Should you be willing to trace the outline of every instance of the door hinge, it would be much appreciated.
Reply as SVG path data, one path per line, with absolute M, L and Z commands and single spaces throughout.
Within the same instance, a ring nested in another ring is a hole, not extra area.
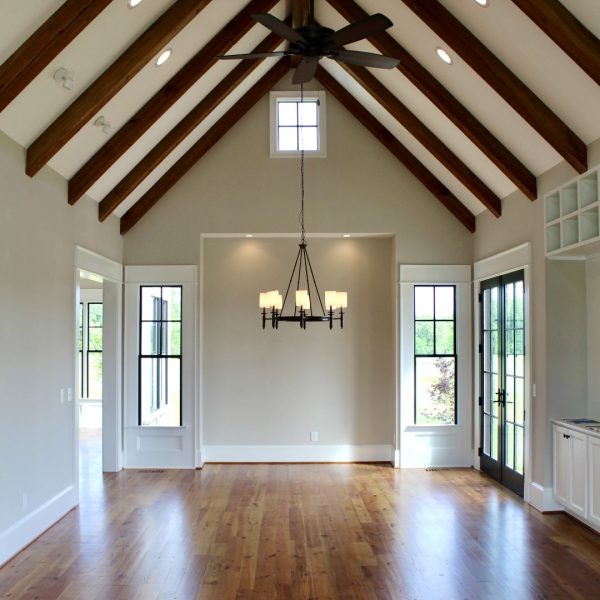
M 478 295 L 478 299 L 479 303 L 482 303 L 483 301 L 483 292 L 480 292 Z
M 483 345 L 481 342 L 478 346 L 478 350 L 481 355 L 483 352 Z
M 479 406 L 482 406 L 483 404 L 483 398 L 481 395 L 479 398 Z
M 478 456 L 481 457 L 482 455 L 482 448 L 480 448 L 482 447 L 478 448 Z

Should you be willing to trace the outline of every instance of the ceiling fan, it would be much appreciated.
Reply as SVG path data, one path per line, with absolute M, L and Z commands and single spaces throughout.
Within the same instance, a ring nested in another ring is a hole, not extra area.
M 311 9 L 308 14 L 304 15 L 299 27 L 294 28 L 269 13 L 253 14 L 254 19 L 274 33 L 289 41 L 289 49 L 275 52 L 226 55 L 219 56 L 220 59 L 259 59 L 272 57 L 299 56 L 301 60 L 293 75 L 293 84 L 301 84 L 310 81 L 316 73 L 319 60 L 324 57 L 347 64 L 369 67 L 391 69 L 399 64 L 401 60 L 382 55 L 366 52 L 347 50 L 342 46 L 364 39 L 385 30 L 393 25 L 390 19 L 379 13 L 348 25 L 337 31 L 315 24 L 311 1 Z

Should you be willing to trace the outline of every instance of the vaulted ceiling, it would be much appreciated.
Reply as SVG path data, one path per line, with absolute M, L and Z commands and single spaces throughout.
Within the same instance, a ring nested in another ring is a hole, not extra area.
M 100 221 L 114 213 L 121 218 L 121 232 L 126 233 L 221 137 L 293 67 L 288 58 L 259 61 L 217 61 L 217 54 L 284 49 L 286 44 L 250 18 L 252 13 L 269 12 L 284 20 L 291 12 L 291 0 L 144 0 L 132 9 L 126 0 L 3 0 L 0 29 L 0 129 L 27 149 L 26 172 L 33 178 L 46 163 L 69 181 L 68 201 L 73 204 L 86 194 L 98 202 Z M 318 23 L 334 29 L 381 11 L 395 23 L 387 32 L 348 47 L 401 58 L 399 68 L 388 71 L 344 66 L 324 58 L 316 77 L 318 84 L 334 96 L 372 133 L 472 232 L 475 227 L 475 216 L 486 209 L 500 217 L 503 199 L 518 189 L 531 201 L 537 197 L 536 178 L 564 159 L 577 173 L 587 170 L 587 146 L 600 138 L 600 1 L 591 0 L 489 0 L 485 8 L 475 0 L 315 0 L 315 12 Z M 169 46 L 173 56 L 161 67 L 154 66 L 157 55 Z M 444 64 L 434 52 L 440 46 L 452 56 L 452 65 Z M 66 86 L 54 77 L 58 69 L 66 69 Z

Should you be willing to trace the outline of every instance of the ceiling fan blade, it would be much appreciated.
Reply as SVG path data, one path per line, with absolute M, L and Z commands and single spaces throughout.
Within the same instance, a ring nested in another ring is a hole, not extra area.
M 344 50 L 340 50 L 334 55 L 329 56 L 334 60 L 353 65 L 378 68 L 391 69 L 395 68 L 400 63 L 399 59 L 377 54 L 365 52 Z
M 333 41 L 336 47 L 351 43 L 363 39 L 387 29 L 393 25 L 392 21 L 382 14 L 378 13 L 356 22 L 350 24 L 331 35 L 328 41 Z
M 260 59 L 274 57 L 282 57 L 288 55 L 288 51 L 276 51 L 278 52 L 261 53 L 239 54 L 225 55 L 221 55 L 216 58 L 228 60 L 239 59 Z
M 289 41 L 297 43 L 300 42 L 305 43 L 305 38 L 297 32 L 286 23 L 267 13 L 252 14 L 252 18 L 276 34 Z
M 299 84 L 306 83 L 311 80 L 314 76 L 317 70 L 318 66 L 318 58 L 314 57 L 313 59 L 303 59 L 299 64 L 294 73 L 293 80 L 292 79 L 293 84 Z

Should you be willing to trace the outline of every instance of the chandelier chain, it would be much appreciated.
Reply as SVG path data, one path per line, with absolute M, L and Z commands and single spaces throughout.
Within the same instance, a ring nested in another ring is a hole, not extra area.
M 300 164 L 301 186 L 301 208 L 299 218 L 300 223 L 301 227 L 301 243 L 305 245 L 305 237 L 304 210 L 305 189 L 304 182 L 304 157 L 305 157 L 303 140 L 302 138 L 303 132 L 302 127 L 299 127 L 300 137 L 300 141 L 301 159 Z M 305 85 L 301 84 L 301 95 L 300 102 L 302 106 L 304 95 L 304 86 Z

